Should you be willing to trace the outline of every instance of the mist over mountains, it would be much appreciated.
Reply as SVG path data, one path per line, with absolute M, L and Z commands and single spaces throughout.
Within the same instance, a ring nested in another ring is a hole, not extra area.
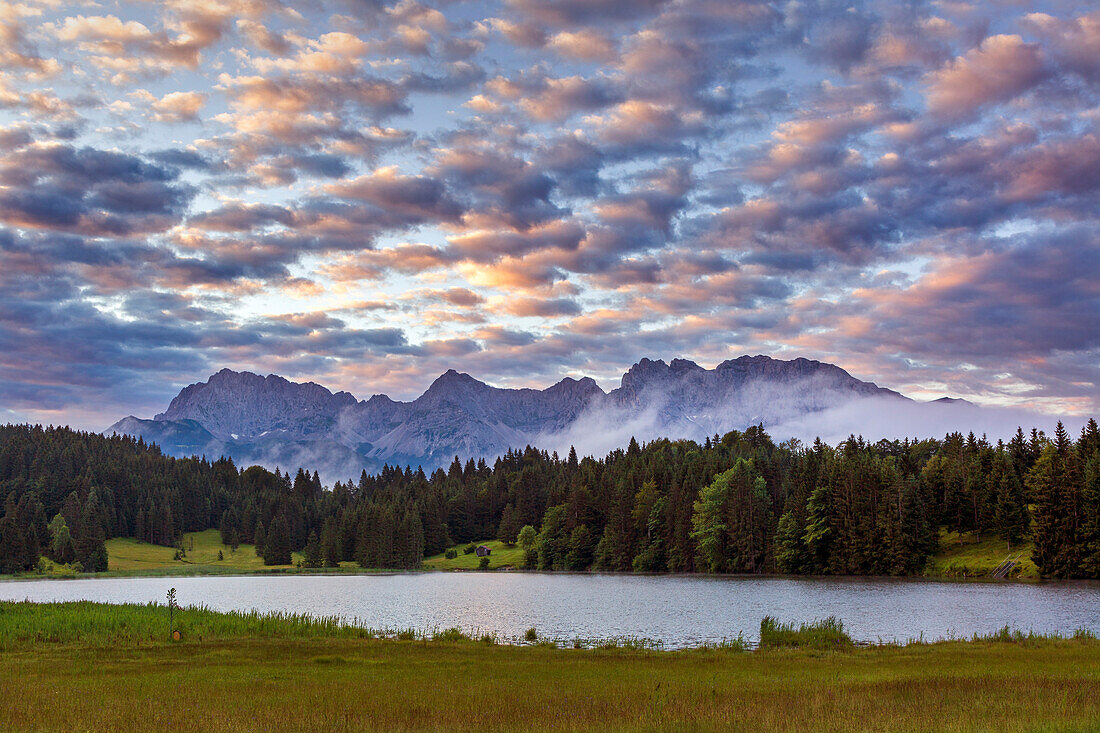
M 860 428 L 833 425 L 837 415 L 846 415 L 850 423 L 909 410 L 910 419 L 972 406 L 967 403 L 916 403 L 898 393 L 857 379 L 835 365 L 803 359 L 785 361 L 763 356 L 743 356 L 707 369 L 682 358 L 669 362 L 642 359 L 624 374 L 619 387 L 605 393 L 592 378 L 565 379 L 545 389 L 500 389 L 452 369 L 437 378 L 420 397 L 401 403 L 379 393 L 362 402 L 347 392 L 334 393 L 320 385 L 225 369 L 182 390 L 165 411 L 148 420 L 127 416 L 104 432 L 140 436 L 173 455 L 229 455 L 239 462 L 293 470 L 300 466 L 317 469 L 330 479 L 353 477 L 385 465 L 420 465 L 429 470 L 449 464 L 454 457 L 491 460 L 510 449 L 530 445 L 564 452 L 573 444 L 581 454 L 597 455 L 623 445 L 633 436 L 642 441 L 660 437 L 697 439 L 761 423 L 778 437 L 828 437 Z

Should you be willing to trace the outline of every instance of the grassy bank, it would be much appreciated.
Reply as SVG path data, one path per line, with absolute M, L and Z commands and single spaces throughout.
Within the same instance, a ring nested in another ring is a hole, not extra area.
M 162 642 L 165 609 L 140 606 L 117 609 L 89 604 L 0 604 L 0 673 L 6 684 L 0 700 L 0 729 L 7 730 L 459 730 L 829 730 L 846 731 L 1093 730 L 1100 722 L 1100 643 L 1090 639 L 1060 640 L 1005 636 L 1003 640 L 824 651 L 816 647 L 747 652 L 725 649 L 661 652 L 614 649 L 576 651 L 543 645 L 500 646 L 441 633 L 435 641 L 379 639 L 332 624 L 285 616 L 272 620 L 220 613 L 185 619 L 191 630 L 180 643 Z M 71 631 L 44 639 L 35 629 L 61 625 Z M 149 623 L 159 630 L 133 631 Z
M 451 559 L 447 558 L 445 553 L 425 558 L 422 566 L 427 569 L 448 570 L 474 570 L 479 568 L 480 558 L 474 553 L 464 553 L 465 544 L 449 548 L 455 551 L 456 557 Z M 487 540 L 473 544 L 483 544 L 491 550 L 489 557 L 489 569 L 496 569 L 504 567 L 522 568 L 524 563 L 525 551 L 518 546 L 508 546 L 498 540 Z
M 987 578 L 1007 558 L 1019 558 L 1017 567 L 1011 572 L 1010 577 L 1016 579 L 1039 579 L 1039 573 L 1031 558 L 1033 543 L 1023 543 L 1009 549 L 1004 541 L 997 537 L 988 535 L 979 542 L 971 531 L 962 533 L 942 531 L 940 537 L 940 551 L 930 560 L 926 575 L 930 577 L 971 578 Z
M 107 541 L 108 561 L 108 571 L 122 573 L 140 573 L 178 570 L 183 571 L 237 572 L 241 573 L 293 568 L 302 559 L 300 553 L 293 553 L 294 564 L 281 566 L 265 566 L 262 558 L 256 555 L 254 545 L 242 543 L 235 551 L 230 547 L 221 543 L 220 534 L 215 528 L 200 532 L 186 533 L 181 542 L 184 549 L 184 557 L 175 560 L 176 549 L 147 543 L 130 538 L 115 538 Z

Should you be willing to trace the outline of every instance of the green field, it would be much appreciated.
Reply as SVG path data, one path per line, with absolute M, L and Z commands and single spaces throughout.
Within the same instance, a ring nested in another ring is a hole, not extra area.
M 262 558 L 255 555 L 254 546 L 249 544 L 241 544 L 235 552 L 228 546 L 221 544 L 219 530 L 211 529 L 200 532 L 186 533 L 181 542 L 186 554 L 181 560 L 174 560 L 175 548 L 154 545 L 129 538 L 115 538 L 107 541 L 108 571 L 121 574 L 211 572 L 255 572 L 287 570 L 295 565 L 265 566 Z M 295 563 L 301 560 L 301 553 L 292 553 Z M 218 561 L 219 550 L 224 557 Z
M 508 546 L 497 540 L 488 540 L 474 544 L 483 544 L 491 550 L 489 569 L 495 569 L 504 567 L 523 568 L 525 552 L 520 546 Z M 473 570 L 478 569 L 480 560 L 475 553 L 464 554 L 463 549 L 466 544 L 453 546 L 457 553 L 457 557 L 453 559 L 447 559 L 443 553 L 423 559 L 423 567 L 427 569 L 452 570 Z
M 1033 639 L 945 643 L 837 651 L 789 650 L 762 651 L 708 650 L 658 652 L 623 649 L 572 650 L 543 645 L 505 646 L 466 640 L 397 640 L 372 638 L 295 617 L 268 618 L 183 611 L 184 641 L 161 642 L 167 627 L 164 607 L 0 603 L 0 677 L 6 681 L 0 700 L 0 730 L 185 730 L 189 731 L 318 730 L 514 731 L 523 730 L 968 731 L 1086 731 L 1100 728 L 1100 643 L 1093 639 Z
M 1039 573 L 1031 558 L 1033 543 L 1023 543 L 1009 550 L 1004 541 L 994 536 L 988 536 L 980 542 L 976 542 L 973 533 L 944 532 L 940 536 L 940 552 L 931 559 L 925 575 L 931 576 L 961 578 L 976 578 L 989 577 L 993 570 L 1007 558 L 1020 556 L 1018 565 L 1009 577 L 1023 579 L 1039 579 Z

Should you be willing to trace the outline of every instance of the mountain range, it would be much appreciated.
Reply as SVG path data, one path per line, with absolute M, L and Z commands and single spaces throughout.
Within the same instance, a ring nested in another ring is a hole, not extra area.
M 459 459 L 491 458 L 528 445 L 561 451 L 574 444 L 582 454 L 599 452 L 608 439 L 672 437 L 698 438 L 761 423 L 767 426 L 871 396 L 907 401 L 901 394 L 855 378 L 836 365 L 804 359 L 785 361 L 763 356 L 743 356 L 706 369 L 686 359 L 638 361 L 623 376 L 619 387 L 605 393 L 592 378 L 565 379 L 543 390 L 497 388 L 452 369 L 441 375 L 415 400 L 401 403 L 379 393 L 362 402 L 347 392 L 333 392 L 313 382 L 296 383 L 276 375 L 263 376 L 226 369 L 183 389 L 163 412 L 148 420 L 130 416 L 118 421 L 104 432 L 140 436 L 172 455 L 229 455 L 242 464 L 254 463 L 291 470 L 301 466 L 318 469 L 329 478 L 347 478 L 388 465 L 422 465 L 427 471 Z

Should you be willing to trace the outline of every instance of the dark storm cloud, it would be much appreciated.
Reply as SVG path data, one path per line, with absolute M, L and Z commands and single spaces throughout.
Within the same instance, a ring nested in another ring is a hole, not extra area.
M 93 235 L 116 236 L 162 231 L 178 221 L 195 192 L 191 187 L 178 181 L 175 170 L 149 163 L 136 156 L 62 144 L 23 145 L 0 159 L 0 223 L 31 228 L 70 231 Z

